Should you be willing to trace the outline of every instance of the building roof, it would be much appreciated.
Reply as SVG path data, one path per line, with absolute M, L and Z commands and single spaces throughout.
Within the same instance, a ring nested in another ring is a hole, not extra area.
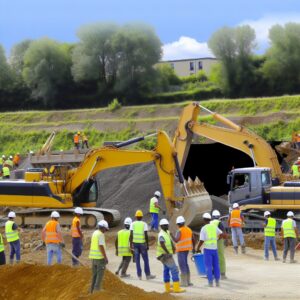
M 189 61 L 204 60 L 217 60 L 216 58 L 212 57 L 204 57 L 200 58 L 193 58 L 185 59 L 169 60 L 165 60 L 159 61 L 162 63 L 180 62 L 183 61 Z

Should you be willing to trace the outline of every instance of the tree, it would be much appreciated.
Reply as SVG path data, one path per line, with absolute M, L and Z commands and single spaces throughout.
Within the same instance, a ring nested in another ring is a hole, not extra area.
M 31 43 L 25 54 L 24 61 L 23 77 L 25 81 L 32 90 L 32 97 L 35 99 L 42 99 L 44 106 L 49 107 L 53 107 L 55 104 L 55 98 L 59 92 L 69 81 L 71 77 L 70 75 L 71 59 L 67 50 L 64 46 L 53 40 L 44 37 L 43 39 L 37 40 Z
M 165 92 L 169 90 L 171 86 L 173 86 L 180 85 L 181 81 L 179 77 L 176 74 L 174 70 L 169 64 L 165 63 L 165 64 L 158 65 L 156 68 L 157 74 L 157 83 L 156 83 L 154 91 L 157 92 L 161 92 L 161 91 Z
M 17 74 L 21 74 L 23 70 L 24 64 L 24 57 L 27 50 L 32 42 L 32 40 L 26 39 L 21 42 L 14 45 L 11 50 L 10 57 L 10 63 L 12 67 L 12 68 Z
M 262 72 L 269 82 L 271 90 L 273 94 L 292 93 L 300 93 L 300 24 L 294 23 L 288 23 L 283 26 L 279 25 L 276 25 L 271 28 L 269 32 L 269 38 L 271 42 L 271 46 L 266 55 L 266 60 L 262 68 Z
M 7 61 L 4 49 L 2 45 L 0 45 L 0 91 L 5 91 L 10 89 L 13 83 L 13 76 L 12 71 Z

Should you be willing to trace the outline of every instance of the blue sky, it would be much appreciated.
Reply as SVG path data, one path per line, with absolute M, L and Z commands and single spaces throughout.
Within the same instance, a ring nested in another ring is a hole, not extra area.
M 211 1 L 195 0 L 98 0 L 0 0 L 0 42 L 5 48 L 8 54 L 12 45 L 26 38 L 36 39 L 45 36 L 61 41 L 73 42 L 77 40 L 76 31 L 81 25 L 99 21 L 113 21 L 121 24 L 134 21 L 142 21 L 153 26 L 164 45 L 164 59 L 174 59 L 207 56 L 211 56 L 207 46 L 207 42 L 212 33 L 223 26 L 236 26 L 242 24 L 249 24 L 256 30 L 259 52 L 266 47 L 268 39 L 268 29 L 274 24 L 278 23 L 283 24 L 287 22 L 300 22 L 300 0 L 209 0 Z

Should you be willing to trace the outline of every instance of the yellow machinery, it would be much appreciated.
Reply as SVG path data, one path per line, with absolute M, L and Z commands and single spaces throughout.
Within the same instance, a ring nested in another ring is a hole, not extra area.
M 193 226 L 201 222 L 202 213 L 211 210 L 211 201 L 207 192 L 199 182 L 190 182 L 184 189 L 184 195 L 175 196 L 174 188 L 177 175 L 181 183 L 185 185 L 178 162 L 176 152 L 166 132 L 160 131 L 157 134 L 157 144 L 155 149 L 151 151 L 141 150 L 127 150 L 119 148 L 138 142 L 146 137 L 140 137 L 111 146 L 103 147 L 89 151 L 79 166 L 75 168 L 65 165 L 54 165 L 48 170 L 34 169 L 25 173 L 25 180 L 12 181 L 8 180 L 0 182 L 0 205 L 37 208 L 44 208 L 36 210 L 26 210 L 19 215 L 22 219 L 20 223 L 27 224 L 43 224 L 52 208 L 58 210 L 63 216 L 61 222 L 69 225 L 72 214 L 72 207 L 77 206 L 85 207 L 85 224 L 90 227 L 94 227 L 98 220 L 104 217 L 112 225 L 116 224 L 120 219 L 119 211 L 96 208 L 97 192 L 92 193 L 91 189 L 94 185 L 94 176 L 105 169 L 150 162 L 155 162 L 166 204 L 167 212 L 172 219 L 182 214 L 186 217 L 187 223 Z

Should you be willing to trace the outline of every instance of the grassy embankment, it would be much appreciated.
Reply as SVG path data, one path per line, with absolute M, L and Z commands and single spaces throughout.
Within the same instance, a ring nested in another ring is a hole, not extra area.
M 74 132 L 78 130 L 83 131 L 87 134 L 91 145 L 99 146 L 106 140 L 125 140 L 142 133 L 151 132 L 158 128 L 167 130 L 172 135 L 181 111 L 188 102 L 162 105 L 154 105 L 123 107 L 115 111 L 111 111 L 107 108 L 61 111 L 45 111 L 11 112 L 0 114 L 0 153 L 10 154 L 17 152 L 25 153 L 30 150 L 36 151 L 41 147 L 52 130 L 58 130 L 53 149 L 72 149 L 72 139 Z M 250 128 L 268 140 L 290 140 L 292 130 L 300 130 L 300 120 L 297 116 L 300 111 L 300 95 L 256 99 L 216 100 L 204 101 L 200 103 L 211 110 L 219 113 L 230 118 L 245 117 L 252 120 L 249 124 L 245 120 L 244 125 Z M 200 121 L 214 122 L 210 115 L 199 116 Z M 152 141 L 138 145 L 142 147 L 150 147 L 155 143 Z M 256 117 L 261 121 L 255 122 Z

